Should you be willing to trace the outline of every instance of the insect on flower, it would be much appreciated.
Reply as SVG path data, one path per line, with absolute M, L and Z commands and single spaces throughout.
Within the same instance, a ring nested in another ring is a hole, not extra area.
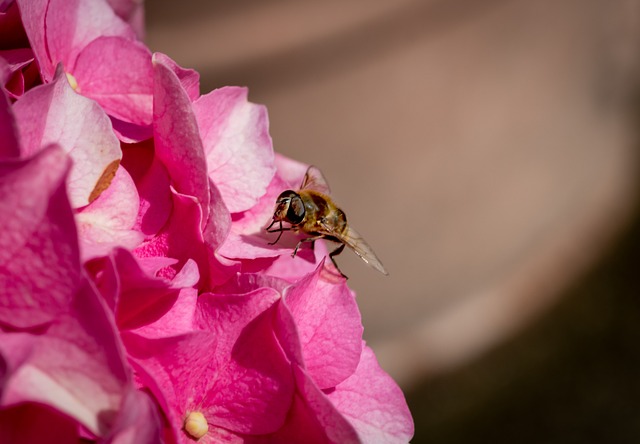
M 330 190 L 327 182 L 318 168 L 310 166 L 307 171 L 298 191 L 288 190 L 281 193 L 277 199 L 272 222 L 265 230 L 270 233 L 279 232 L 278 238 L 269 245 L 277 244 L 284 231 L 302 232 L 310 236 L 299 241 L 292 254 L 293 258 L 302 244 L 310 241 L 312 248 L 314 242 L 319 239 L 326 239 L 341 244 L 328 255 L 338 271 L 346 278 L 337 265 L 335 257 L 344 250 L 345 245 L 350 247 L 364 262 L 384 274 L 389 275 L 371 248 L 357 232 L 348 225 L 346 215 L 332 200 L 329 196 Z M 283 222 L 289 223 L 291 227 L 283 227 Z M 277 228 L 271 228 L 277 223 L 279 224 Z

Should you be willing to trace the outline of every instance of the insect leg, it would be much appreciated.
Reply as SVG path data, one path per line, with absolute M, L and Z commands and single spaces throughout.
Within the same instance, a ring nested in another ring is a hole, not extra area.
M 342 244 L 329 254 L 329 257 L 339 273 L 346 279 L 348 279 L 348 278 L 340 269 L 334 257 L 338 255 L 344 250 L 346 244 Z
M 312 249 L 314 244 L 315 240 L 325 237 L 324 235 L 319 235 L 311 237 L 305 238 L 299 241 L 294 250 L 291 257 L 295 257 L 300 246 L 305 242 L 312 242 Z
M 270 230 L 272 226 L 276 223 L 276 219 L 274 218 L 269 226 L 264 229 L 268 232 L 271 232 L 268 230 Z M 280 220 L 280 226 L 282 225 Z
M 283 228 L 282 225 L 282 221 L 279 221 L 279 228 L 277 229 L 270 230 L 270 228 L 273 224 L 275 221 L 268 227 L 267 227 L 266 231 L 270 233 L 276 232 L 280 233 L 274 242 L 270 242 L 269 245 L 273 245 L 277 243 L 282 235 L 283 232 L 291 230 L 291 228 L 290 227 L 286 228 L 288 227 Z

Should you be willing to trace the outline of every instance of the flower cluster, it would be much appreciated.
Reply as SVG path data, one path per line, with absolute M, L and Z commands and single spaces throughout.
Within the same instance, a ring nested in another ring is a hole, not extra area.
M 414 427 L 401 390 L 379 366 L 362 339 L 362 324 L 354 295 L 321 249 L 303 249 L 294 260 L 290 253 L 295 237 L 271 247 L 265 231 L 279 192 L 299 185 L 307 166 L 273 153 L 265 107 L 248 102 L 245 88 L 225 87 L 200 96 L 198 73 L 181 67 L 164 54 L 151 52 L 138 38 L 142 34 L 140 2 L 134 0 L 19 0 L 0 2 L 0 318 L 0 443 L 63 442 L 156 443 L 294 443 L 409 442 Z

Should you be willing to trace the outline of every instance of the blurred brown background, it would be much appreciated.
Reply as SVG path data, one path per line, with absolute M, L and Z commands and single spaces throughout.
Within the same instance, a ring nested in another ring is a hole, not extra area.
M 347 252 L 338 260 L 358 295 L 367 338 L 382 365 L 404 387 L 417 424 L 414 442 L 463 443 L 583 443 L 640 442 L 640 284 L 640 220 L 638 214 L 638 87 L 640 83 L 640 0 L 395 0 L 294 1 L 290 0 L 182 1 L 147 1 L 147 44 L 202 74 L 202 93 L 226 84 L 249 86 L 251 101 L 268 105 L 275 150 L 321 168 L 331 183 L 335 198 L 381 258 L 391 275 L 381 276 Z

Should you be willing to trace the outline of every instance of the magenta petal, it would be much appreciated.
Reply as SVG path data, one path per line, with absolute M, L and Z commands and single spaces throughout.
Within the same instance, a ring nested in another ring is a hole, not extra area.
M 223 295 L 206 293 L 199 296 L 194 321 L 194 328 L 219 334 L 219 347 L 224 348 L 225 352 L 231 353 L 232 348 L 238 339 L 244 327 L 253 319 L 275 303 L 281 297 L 276 290 L 269 288 L 259 288 L 248 293 L 241 295 Z
M 239 433 L 254 434 L 270 433 L 281 427 L 292 402 L 293 384 L 291 369 L 275 337 L 272 324 L 273 310 L 268 310 L 249 323 L 242 331 L 230 354 L 230 359 L 224 359 L 221 363 L 214 383 L 206 393 L 203 403 L 207 406 L 205 416 L 210 415 L 215 417 L 214 424 Z M 224 350 L 224 344 L 220 344 L 220 351 Z
M 265 192 L 275 173 L 273 148 L 268 131 L 268 119 L 265 107 L 247 102 L 247 88 L 225 87 L 214 91 L 199 98 L 193 105 L 200 130 L 206 155 L 209 176 L 219 189 L 227 206 L 232 213 L 244 211 L 252 207 Z
M 134 251 L 135 255 L 141 258 L 164 256 L 177 259 L 177 263 L 171 267 L 173 271 L 167 269 L 160 272 L 161 276 L 171 280 L 188 259 L 193 259 L 198 264 L 202 283 L 208 283 L 209 273 L 208 254 L 200 228 L 202 217 L 201 208 L 194 197 L 183 195 L 173 192 L 173 212 L 168 222 L 157 236 L 141 245 Z
M 154 94 L 153 109 L 154 121 L 153 125 L 156 155 L 164 164 L 168 171 L 176 190 L 180 193 L 192 196 L 196 198 L 203 211 L 202 228 L 208 219 L 209 209 L 209 182 L 203 148 L 190 100 L 171 66 L 164 65 L 163 58 L 154 56 L 153 62 L 154 74 Z
M 64 181 L 69 167 L 68 157 L 57 147 L 48 147 L 29 160 L 0 162 L 0 213 L 6 216 L 0 218 L 0 288 L 4 289 L 0 294 L 0 322 L 19 328 L 29 328 L 55 319 L 67 306 L 74 292 L 80 276 L 79 252 L 74 220 L 66 194 Z
M 0 90 L 0 140 L 3 140 L 0 144 L 0 160 L 11 158 L 18 158 L 20 155 L 20 147 L 18 139 L 18 130 L 9 100 L 4 91 L 5 90 Z M 0 65 L 5 64 L 0 58 Z
M 185 334 L 193 331 L 193 320 L 198 294 L 196 288 L 184 288 L 178 291 L 177 296 L 173 304 L 168 311 L 155 321 L 135 329 L 135 333 L 146 338 L 156 339 Z
M 126 147 L 123 151 L 123 157 L 122 164 L 132 176 L 139 194 L 139 213 L 134 228 L 148 236 L 156 234 L 165 225 L 172 211 L 172 196 L 170 188 L 170 179 L 162 162 L 155 156 L 152 143 L 147 142 Z
M 107 116 L 97 103 L 74 92 L 70 86 L 64 73 L 59 70 L 53 83 L 36 87 L 25 94 L 13 107 L 19 126 L 24 158 L 32 155 L 49 143 L 57 143 L 72 157 L 73 164 L 68 181 L 68 192 L 72 206 L 76 208 L 86 205 L 94 199 L 108 186 L 122 155 L 119 142 L 113 133 L 111 123 Z
M 301 410 L 297 419 L 300 423 L 292 422 L 281 432 L 284 436 L 291 435 L 301 437 L 305 437 L 305 430 L 308 426 L 310 432 L 316 429 L 312 436 L 322 437 L 321 442 L 346 444 L 351 443 L 377 443 L 381 441 L 374 440 L 366 440 L 360 441 L 354 428 L 318 388 L 307 374 L 295 365 L 294 371 L 297 389 L 304 401 L 298 406 Z
M 119 37 L 99 37 L 87 45 L 79 54 L 73 67 L 66 67 L 77 79 L 79 93 L 98 102 L 108 114 L 120 120 L 138 125 L 150 125 L 152 121 L 153 87 L 153 71 L 151 61 L 151 53 L 142 43 Z
M 43 431 L 46 431 L 46 441 L 58 443 L 75 443 L 79 441 L 77 422 L 61 413 L 47 406 L 34 403 L 26 403 L 20 405 L 0 410 L 0 443 L 41 444 L 43 441 Z
M 297 325 L 306 370 L 320 388 L 330 388 L 348 378 L 355 370 L 359 362 L 362 349 L 362 334 L 363 330 L 360 314 L 354 296 L 348 288 L 345 280 L 325 271 L 323 263 L 314 272 L 291 286 L 285 294 L 285 302 Z
M 368 347 L 364 347 L 361 360 L 355 373 L 328 394 L 329 399 L 343 415 L 349 419 L 363 442 L 370 442 L 394 444 L 403 444 L 409 442 L 414 432 L 413 421 L 402 391 L 392 379 L 380 367 L 372 350 Z
M 226 325 L 229 330 L 215 332 L 204 330 L 180 336 L 150 341 L 130 334 L 125 335 L 127 347 L 132 357 L 142 369 L 143 381 L 169 411 L 168 415 L 176 430 L 180 430 L 187 413 L 196 410 L 205 416 L 210 428 L 221 427 L 239 433 L 259 434 L 273 432 L 283 425 L 293 394 L 293 381 L 290 367 L 276 340 L 273 330 L 273 306 L 264 310 L 266 303 L 260 299 L 260 293 L 246 296 L 228 296 L 216 302 L 216 295 L 208 295 L 199 305 L 196 323 L 202 326 L 220 320 L 221 325 Z

